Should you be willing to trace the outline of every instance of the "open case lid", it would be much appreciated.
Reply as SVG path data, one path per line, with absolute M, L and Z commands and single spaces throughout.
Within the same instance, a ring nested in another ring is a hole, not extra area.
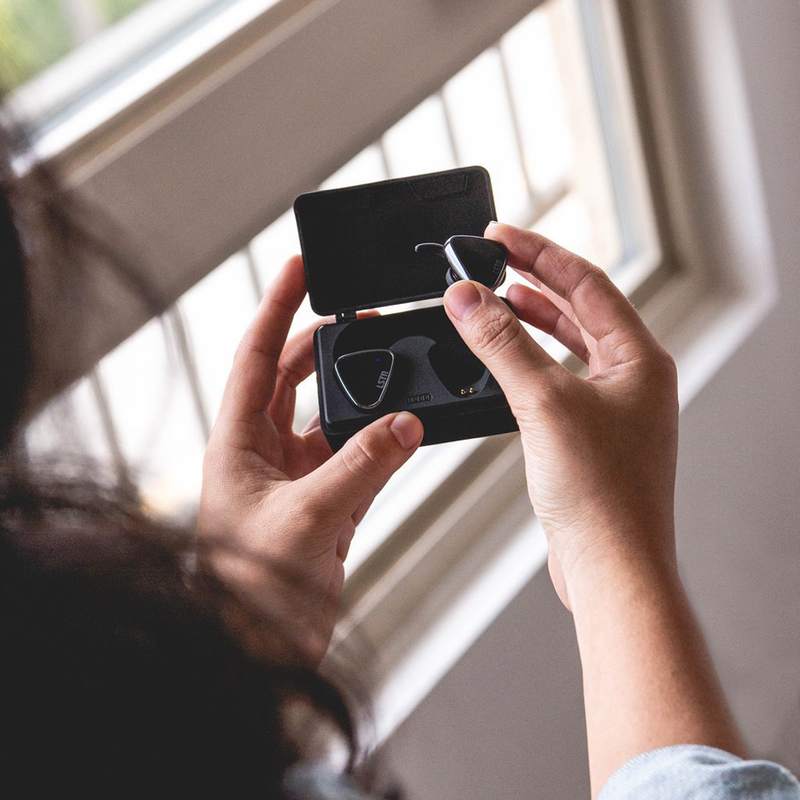
M 294 203 L 311 305 L 318 314 L 327 315 L 442 296 L 447 288 L 445 260 L 434 254 L 415 252 L 415 245 L 424 242 L 444 243 L 450 236 L 458 234 L 482 236 L 486 226 L 496 216 L 489 174 L 483 167 L 474 166 L 345 188 L 301 194 Z

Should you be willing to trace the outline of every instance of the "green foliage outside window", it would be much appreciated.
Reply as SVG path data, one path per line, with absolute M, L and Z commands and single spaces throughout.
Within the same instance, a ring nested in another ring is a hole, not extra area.
M 0 85 L 3 91 L 11 91 L 56 62 L 80 44 L 65 0 L 0 0 Z M 72 5 L 80 4 L 96 19 L 99 28 L 108 27 L 150 0 L 79 0 Z
M 149 0 L 94 0 L 94 4 L 99 8 L 107 24 L 111 24 L 121 19 L 132 11 L 146 3 Z

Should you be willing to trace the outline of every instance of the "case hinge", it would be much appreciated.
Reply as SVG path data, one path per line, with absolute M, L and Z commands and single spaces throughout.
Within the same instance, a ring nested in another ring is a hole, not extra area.
M 336 322 L 348 322 L 355 321 L 357 317 L 356 312 L 351 310 L 340 312 L 336 313 Z

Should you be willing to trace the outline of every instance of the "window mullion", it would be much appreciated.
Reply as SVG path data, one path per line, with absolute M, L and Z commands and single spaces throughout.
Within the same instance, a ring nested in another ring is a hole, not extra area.
M 119 486 L 129 491 L 134 485 L 128 463 L 121 446 L 105 388 L 100 374 L 97 369 L 93 369 L 87 376 L 94 401 L 98 411 L 104 435 L 110 451 Z

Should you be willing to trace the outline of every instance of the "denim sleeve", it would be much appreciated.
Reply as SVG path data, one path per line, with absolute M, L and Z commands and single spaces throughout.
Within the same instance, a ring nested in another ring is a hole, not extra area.
M 800 800 L 800 783 L 787 769 L 773 762 L 758 760 L 744 760 L 721 749 L 697 745 L 677 745 L 647 752 L 633 758 L 616 771 L 601 790 L 597 800 Z
M 283 786 L 286 796 L 292 800 L 369 800 L 348 777 L 336 772 L 326 765 L 300 762 L 292 767 L 287 773 L 284 779 Z

